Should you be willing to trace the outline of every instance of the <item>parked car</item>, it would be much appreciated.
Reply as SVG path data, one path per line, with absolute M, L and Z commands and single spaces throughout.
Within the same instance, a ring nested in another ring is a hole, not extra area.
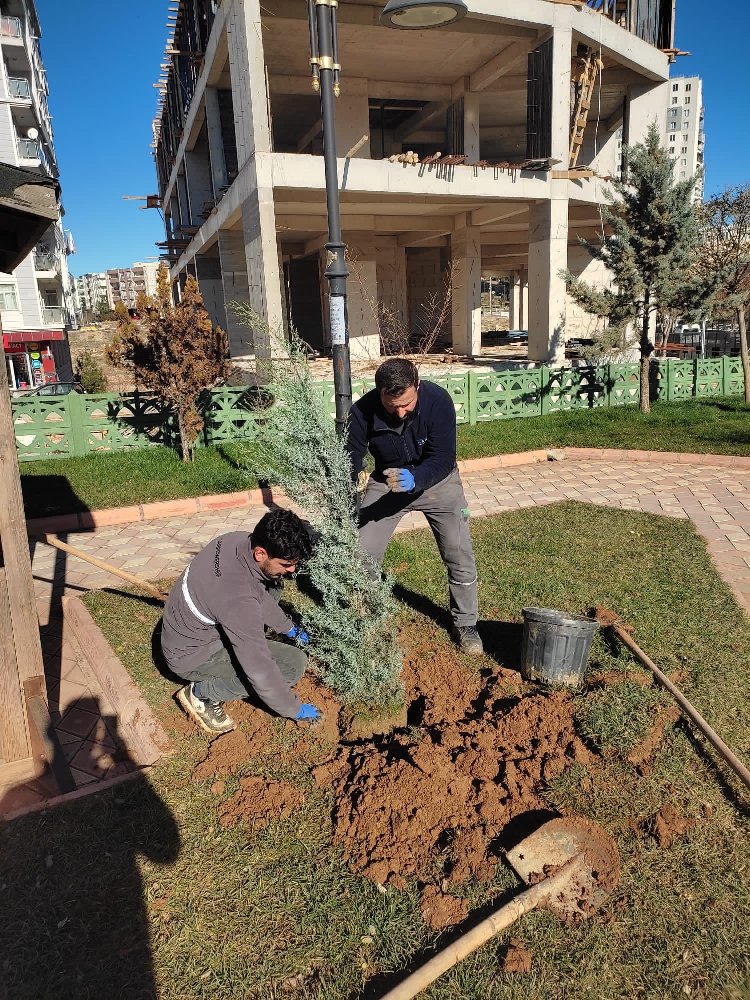
M 55 396 L 59 396 L 66 395 L 72 392 L 83 394 L 85 389 L 79 382 L 73 381 L 71 382 L 55 382 L 32 388 L 18 391 L 14 395 L 18 397 L 24 397 L 32 395 Z

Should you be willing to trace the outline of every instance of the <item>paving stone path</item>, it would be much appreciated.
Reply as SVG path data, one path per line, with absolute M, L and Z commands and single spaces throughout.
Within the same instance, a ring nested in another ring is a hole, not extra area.
M 716 566 L 742 606 L 750 611 L 750 469 L 724 468 L 707 457 L 705 465 L 627 461 L 567 460 L 464 473 L 463 479 L 471 515 L 476 517 L 567 500 L 573 500 L 691 520 L 705 538 Z M 48 662 L 50 702 L 55 712 L 56 728 L 78 786 L 119 773 L 110 753 L 117 721 L 107 714 L 106 698 L 95 687 L 74 637 L 62 629 L 61 596 L 118 584 L 116 577 L 32 539 L 32 564 L 43 645 Z M 76 547 L 148 580 L 175 576 L 208 541 L 224 531 L 250 529 L 268 508 L 247 506 L 239 509 L 217 510 L 101 528 L 60 536 Z M 41 800 L 46 792 L 32 783 L 20 790 L 28 803 Z M 404 517 L 400 531 L 425 525 L 421 513 Z

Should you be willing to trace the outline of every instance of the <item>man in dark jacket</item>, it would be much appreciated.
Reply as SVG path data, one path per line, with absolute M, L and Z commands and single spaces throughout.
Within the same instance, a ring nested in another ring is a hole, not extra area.
M 389 541 L 401 517 L 412 511 L 422 511 L 431 527 L 448 574 L 453 637 L 464 652 L 480 655 L 484 650 L 476 627 L 478 614 L 477 575 L 468 522 L 468 509 L 456 462 L 456 421 L 454 404 L 448 392 L 434 383 L 420 382 L 416 366 L 408 359 L 392 358 L 380 365 L 375 374 L 376 387 L 351 406 L 346 444 L 351 458 L 353 478 L 358 479 L 368 449 L 374 458 L 375 470 L 370 478 L 360 506 L 360 540 L 363 548 L 379 566 Z
M 278 510 L 267 513 L 252 532 L 231 532 L 218 537 L 197 554 L 172 588 L 163 617 L 161 643 L 166 662 L 174 673 L 190 682 L 176 694 L 184 710 L 206 731 L 215 735 L 235 728 L 224 709 L 224 701 L 247 698 L 251 690 L 275 713 L 299 721 L 316 721 L 320 714 L 313 705 L 302 704 L 290 688 L 302 678 L 308 657 L 300 648 L 265 638 L 264 626 L 305 646 L 310 639 L 277 605 L 282 577 L 290 573 L 311 554 L 310 537 L 303 521 L 290 510 Z

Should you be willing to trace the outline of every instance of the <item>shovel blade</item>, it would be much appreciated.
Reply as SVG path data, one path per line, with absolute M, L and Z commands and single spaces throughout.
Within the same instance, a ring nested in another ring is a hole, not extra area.
M 567 883 L 545 902 L 544 906 L 566 922 L 575 923 L 585 919 L 605 902 L 619 881 L 620 868 L 618 848 L 610 835 L 594 822 L 578 817 L 562 817 L 553 819 L 545 823 L 507 852 L 506 858 L 519 876 L 529 885 L 537 884 L 558 871 L 566 863 L 577 857 L 577 863 L 572 865 Z

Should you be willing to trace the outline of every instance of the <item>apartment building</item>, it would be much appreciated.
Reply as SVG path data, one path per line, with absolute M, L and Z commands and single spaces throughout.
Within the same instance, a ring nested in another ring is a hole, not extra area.
M 138 296 L 142 294 L 153 296 L 157 289 L 157 275 L 159 262 L 135 262 L 131 267 L 110 269 L 104 272 L 84 274 L 74 279 L 77 312 L 80 319 L 84 318 L 89 322 L 102 307 L 112 309 L 121 301 L 129 310 L 135 310 Z
M 653 120 L 663 128 L 673 34 L 673 0 L 594 0 L 576 6 L 556 0 L 467 0 L 468 14 L 456 23 L 432 30 L 398 30 L 380 24 L 381 3 L 342 0 L 337 9 L 341 93 L 336 102 L 337 151 L 343 234 L 350 257 L 348 324 L 352 358 L 379 356 L 378 312 L 384 308 L 409 332 L 418 327 L 420 307 L 454 275 L 448 338 L 456 355 L 477 357 L 481 352 L 481 277 L 508 277 L 514 326 L 527 329 L 530 359 L 561 362 L 566 338 L 589 330 L 591 320 L 570 302 L 561 273 L 566 267 L 594 282 L 607 277 L 580 246 L 579 238 L 597 234 L 608 178 L 619 173 L 622 142 L 640 141 Z M 175 0 L 169 16 L 171 28 L 160 82 L 161 100 L 154 124 L 154 154 L 166 228 L 165 255 L 175 282 L 195 274 L 213 320 L 228 330 L 232 359 L 251 367 L 256 344 L 226 305 L 236 299 L 249 301 L 275 331 L 292 322 L 309 344 L 323 352 L 331 346 L 324 272 L 327 230 L 320 99 L 312 87 L 306 4 L 290 0 Z M 417 166 L 391 160 L 407 150 L 419 156 Z
M 72 284 L 68 268 L 68 257 L 75 249 L 71 235 L 57 222 L 50 226 L 30 255 L 10 274 L 0 274 L 0 308 L 10 387 L 19 389 L 72 378 L 72 371 L 66 330 L 76 325 Z M 1 0 L 0 11 L 0 161 L 58 178 L 51 122 L 47 104 L 48 86 L 39 43 L 41 32 L 34 0 Z
M 705 138 L 704 133 L 704 109 L 702 99 L 702 81 L 700 77 L 674 77 L 669 84 L 666 128 L 667 147 L 671 157 L 675 160 L 675 175 L 677 179 L 683 180 L 691 178 L 700 173 L 694 189 L 694 200 L 699 203 L 703 201 L 704 189 L 704 179 L 703 175 Z
M 101 309 L 114 309 L 114 303 L 111 298 L 106 272 L 88 273 L 73 278 L 76 312 L 80 322 L 90 322 Z

